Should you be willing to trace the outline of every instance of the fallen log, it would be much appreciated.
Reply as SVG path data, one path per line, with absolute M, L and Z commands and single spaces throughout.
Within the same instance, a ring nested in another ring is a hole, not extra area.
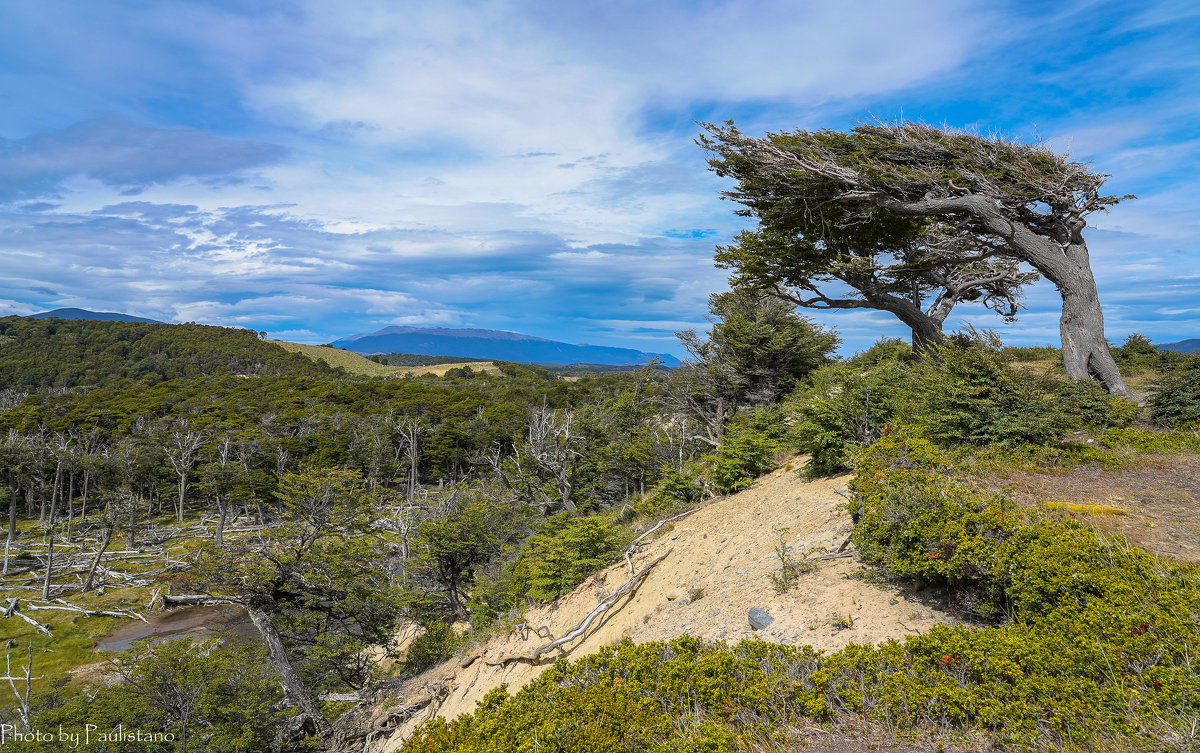
M 27 603 L 26 608 L 33 610 L 54 610 L 78 612 L 88 616 L 107 616 L 141 620 L 148 623 L 145 617 L 134 612 L 126 611 L 92 610 L 72 604 L 61 599 L 54 599 L 55 605 L 43 605 Z
M 4 617 L 18 617 L 20 618 L 48 636 L 53 636 L 48 627 L 25 615 L 20 612 L 18 599 L 12 598 L 9 603 L 5 608 L 3 614 Z
M 175 606 L 199 605 L 210 604 L 233 604 L 238 602 L 232 599 L 200 594 L 173 595 L 164 593 L 161 598 L 164 608 Z
M 562 653 L 564 645 L 582 636 L 596 619 L 614 606 L 622 597 L 632 594 L 653 568 L 674 551 L 671 549 L 646 565 L 642 570 L 636 573 L 612 594 L 602 601 L 577 625 L 561 638 L 555 639 L 531 652 L 513 655 L 495 660 L 488 660 L 484 663 L 490 666 L 504 666 L 515 661 L 527 661 L 535 664 L 542 655 L 557 649 Z
M 700 508 L 694 509 L 660 521 L 654 526 L 634 539 L 627 548 L 624 556 L 629 568 L 631 575 L 634 571 L 634 568 L 631 557 L 635 550 L 636 545 L 667 523 L 683 518 L 697 512 Z

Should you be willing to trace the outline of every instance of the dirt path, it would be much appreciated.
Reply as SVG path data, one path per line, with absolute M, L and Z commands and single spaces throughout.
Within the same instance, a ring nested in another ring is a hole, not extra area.
M 1119 471 L 1109 471 L 1089 466 L 1056 473 L 1036 473 L 1025 471 L 1012 471 L 986 481 L 984 486 L 991 490 L 1009 489 L 1020 503 L 1038 507 L 1056 502 L 1080 505 L 1100 505 L 1114 508 L 1122 514 L 1087 514 L 1083 512 L 1066 512 L 1062 513 L 1103 530 L 1121 534 L 1134 544 L 1151 552 L 1189 563 L 1200 563 L 1200 454 L 1149 456 L 1135 468 Z
M 670 554 L 652 570 L 636 592 L 570 647 L 567 657 L 577 658 L 628 637 L 639 643 L 688 635 L 734 643 L 747 638 L 836 650 L 850 643 L 878 642 L 925 630 L 951 618 L 897 593 L 847 576 L 860 568 L 853 558 L 820 561 L 786 593 L 776 593 L 770 576 L 781 566 L 776 550 L 780 531 L 796 555 L 836 551 L 849 535 L 851 526 L 842 495 L 849 477 L 806 482 L 793 470 L 780 470 L 760 479 L 751 489 L 717 501 L 660 531 L 656 539 L 633 559 L 638 569 L 670 550 Z M 556 657 L 550 653 L 536 666 L 523 661 L 500 666 L 488 664 L 504 657 L 529 652 L 547 642 L 543 637 L 513 633 L 493 637 L 470 663 L 461 659 L 443 664 L 404 684 L 399 694 L 412 700 L 430 686 L 445 682 L 448 693 L 439 705 L 432 704 L 388 734 L 375 736 L 370 751 L 391 751 L 433 714 L 449 718 L 473 711 L 479 698 L 503 682 L 512 693 L 538 676 Z M 557 638 L 579 623 L 601 599 L 618 589 L 630 576 L 624 561 L 597 574 L 561 600 L 526 613 L 528 626 L 547 627 Z M 775 621 L 761 631 L 751 630 L 747 616 L 751 607 L 765 610 Z

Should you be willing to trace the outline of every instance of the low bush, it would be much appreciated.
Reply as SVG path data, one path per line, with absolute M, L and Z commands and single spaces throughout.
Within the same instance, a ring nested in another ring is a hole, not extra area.
M 749 487 L 756 477 L 774 468 L 776 455 L 788 445 L 788 431 L 782 412 L 776 408 L 738 414 L 729 424 L 716 451 L 706 459 L 710 462 L 708 477 L 717 491 L 723 494 L 730 494 Z
M 798 417 L 794 431 L 796 448 L 811 455 L 804 471 L 813 476 L 834 474 L 851 468 L 854 448 L 868 445 L 879 437 L 887 424 L 893 420 L 911 398 L 908 393 L 909 368 L 897 361 L 884 361 L 864 372 L 846 363 L 823 367 L 811 376 L 811 386 L 794 396 L 788 407 Z
M 415 675 L 452 657 L 464 643 L 464 637 L 448 622 L 440 620 L 434 620 L 425 625 L 425 632 L 412 639 L 404 656 L 403 673 L 409 676 Z
M 825 475 L 849 469 L 856 449 L 875 441 L 890 422 L 902 422 L 917 426 L 940 445 L 998 446 L 1012 449 L 1028 446 L 1050 447 L 1072 432 L 1129 427 L 1139 414 L 1135 404 L 1113 397 L 1093 382 L 1068 382 L 1053 370 L 1014 366 L 1011 353 L 992 334 L 969 331 L 931 349 L 924 360 L 909 367 L 898 361 L 882 360 L 863 372 L 847 363 L 826 367 L 812 374 L 810 387 L 796 395 L 790 405 L 797 417 L 797 446 L 812 457 L 806 469 L 811 475 Z
M 1200 357 L 1192 357 L 1188 362 L 1166 372 L 1151 389 L 1150 412 L 1151 420 L 1160 426 L 1169 427 L 1180 427 L 1200 425 Z
M 616 561 L 630 539 L 629 532 L 606 516 L 596 516 L 573 518 L 566 514 L 560 514 L 547 520 L 543 527 L 522 546 L 515 558 L 501 565 L 492 572 L 479 573 L 468 605 L 473 626 L 480 631 L 513 610 L 522 610 L 531 603 L 553 600 L 570 591 L 588 576 Z

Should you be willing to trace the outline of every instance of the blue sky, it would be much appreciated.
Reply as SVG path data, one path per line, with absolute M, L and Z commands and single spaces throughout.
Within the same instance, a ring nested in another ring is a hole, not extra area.
M 317 343 L 394 324 L 498 328 L 569 341 L 679 353 L 673 331 L 705 325 L 706 299 L 726 284 L 711 251 L 742 228 L 695 145 L 696 121 L 735 120 L 746 132 L 846 126 L 871 117 L 916 119 L 1046 141 L 1112 175 L 1109 192 L 1140 196 L 1096 217 L 1088 233 L 1111 340 L 1137 330 L 1161 342 L 1200 335 L 1200 6 L 1195 3 L 895 1 L 487 2 L 0 2 L 0 315 L 71 306 L 258 329 L 286 339 Z M 1057 294 L 1044 282 L 1030 291 L 1019 323 L 1005 327 L 988 312 L 963 306 L 958 320 L 999 329 L 1010 342 L 1039 344 L 1057 341 Z M 814 317 L 839 329 L 850 351 L 904 330 L 881 312 L 837 312 Z

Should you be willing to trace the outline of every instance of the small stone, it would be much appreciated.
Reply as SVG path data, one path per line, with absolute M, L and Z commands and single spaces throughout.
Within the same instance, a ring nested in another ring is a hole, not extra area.
M 890 605 L 897 605 L 899 602 L 895 599 L 891 599 L 889 602 Z
M 682 594 L 678 590 L 674 589 L 668 589 L 664 594 L 665 598 L 670 601 L 676 600 L 681 598 Z
M 748 620 L 752 629 L 759 630 L 767 627 L 775 621 L 768 613 L 761 609 L 757 608 L 751 608 L 748 613 Z
M 816 579 L 818 581 L 824 581 L 824 580 L 823 576 L 817 576 Z

